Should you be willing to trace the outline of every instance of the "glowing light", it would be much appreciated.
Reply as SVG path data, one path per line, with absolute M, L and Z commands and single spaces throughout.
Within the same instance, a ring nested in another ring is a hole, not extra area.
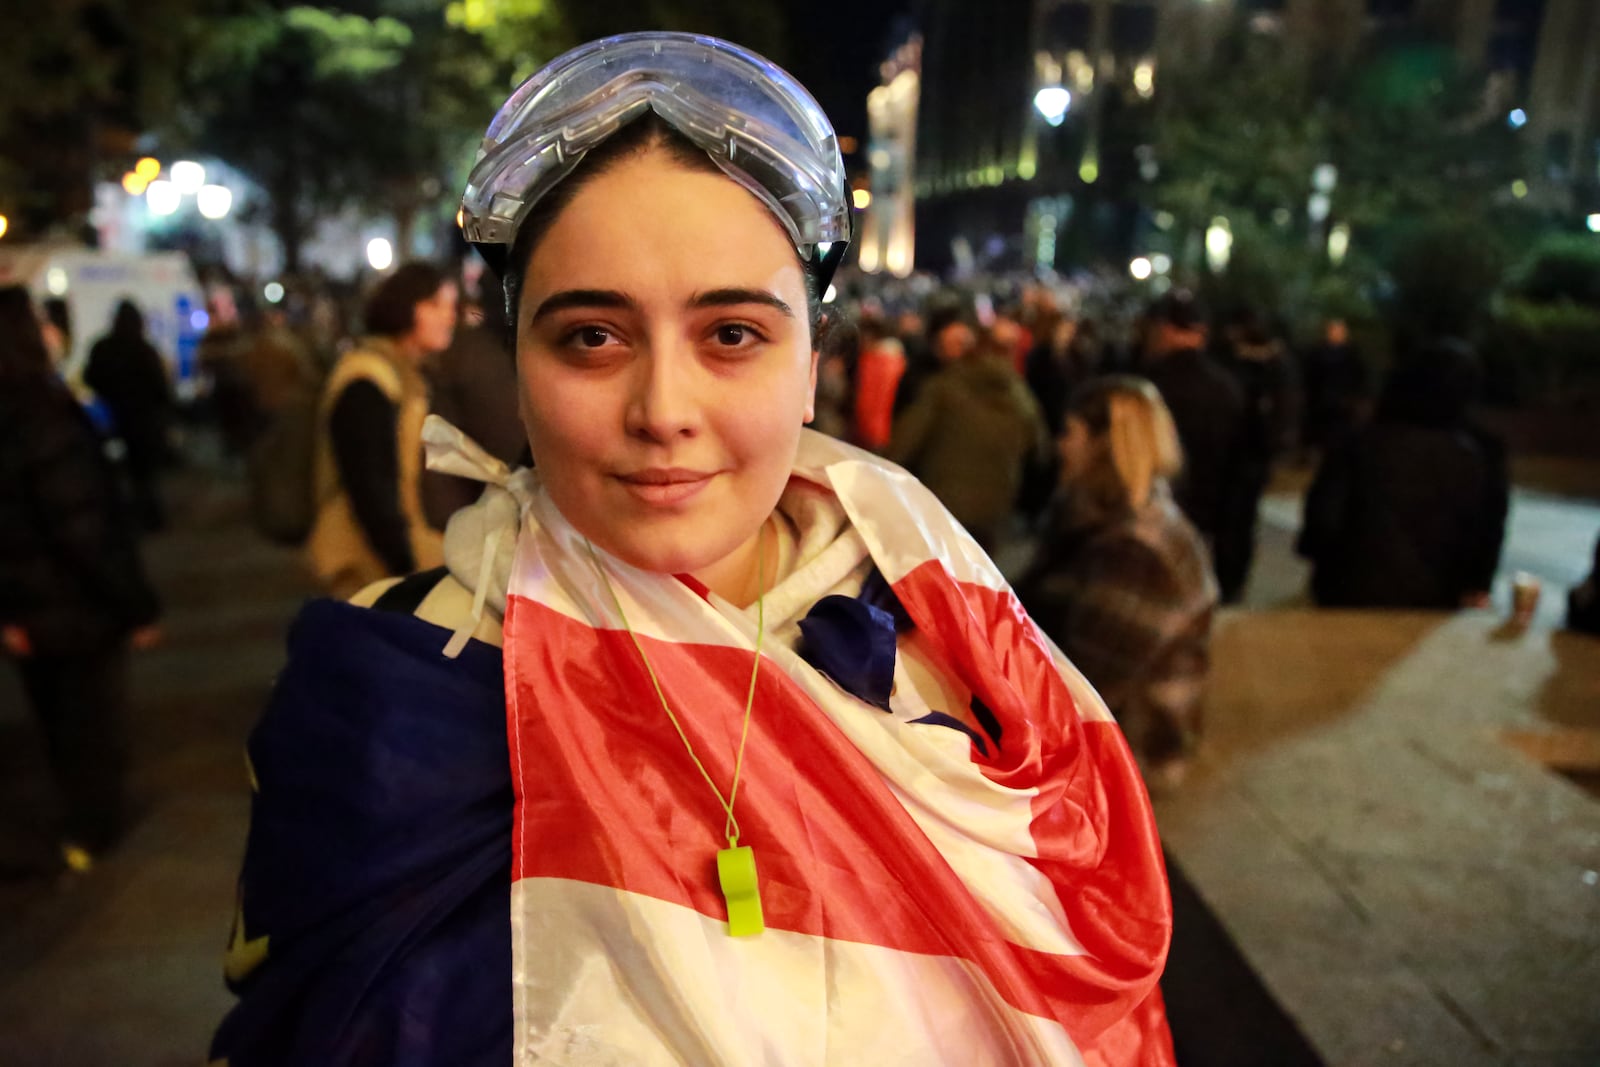
M 1517 179 L 1512 183 L 1511 188 L 1512 193 L 1515 198 L 1520 199 L 1527 198 L 1529 191 L 1529 187 L 1526 181 L 1521 179 Z
M 278 282 L 274 281 L 266 284 L 263 290 L 263 295 L 267 302 L 275 304 L 280 303 L 283 299 L 285 295 L 285 288 Z
M 1336 266 L 1340 265 L 1347 255 L 1350 243 L 1350 230 L 1346 224 L 1341 223 L 1333 226 L 1328 236 L 1327 249 L 1330 262 Z
M 374 270 L 382 271 L 388 269 L 393 263 L 393 251 L 391 243 L 383 238 L 373 238 L 367 243 L 366 250 L 368 261 Z
M 3 238 L 8 231 L 9 227 L 9 220 L 5 215 L 0 215 L 0 238 Z
M 1092 184 L 1097 181 L 1099 175 L 1098 160 L 1092 156 L 1083 160 L 1079 170 L 1079 178 L 1086 184 Z
M 1151 259 L 1141 256 L 1133 259 L 1129 265 L 1129 271 L 1134 280 L 1144 281 L 1151 277 L 1153 270 Z
M 836 300 L 837 296 L 837 291 L 836 287 L 830 284 L 823 296 L 823 303 L 830 304 Z
M 124 174 L 121 183 L 125 191 L 132 196 L 142 196 L 150 181 L 135 171 L 129 171 Z
M 1336 167 L 1329 163 L 1321 163 L 1314 169 L 1312 177 L 1313 188 L 1319 193 L 1330 193 L 1337 186 L 1338 172 Z
M 197 194 L 197 207 L 201 215 L 208 219 L 223 219 L 231 209 L 233 194 L 226 186 L 212 184 L 202 186 Z
M 1034 98 L 1034 105 L 1044 119 L 1053 127 L 1061 125 L 1072 103 L 1071 93 L 1065 88 L 1060 86 L 1049 86 L 1038 90 Z
M 1230 259 L 1233 240 L 1230 223 L 1225 217 L 1218 216 L 1213 219 L 1206 232 L 1205 239 L 1206 255 L 1209 268 L 1216 274 L 1225 269 Z
M 1132 81 L 1136 92 L 1143 98 L 1150 98 L 1154 92 L 1155 62 L 1149 58 L 1139 62 L 1135 68 Z
M 1152 268 L 1155 274 L 1160 275 L 1165 275 L 1169 273 L 1172 265 L 1171 257 L 1163 253 L 1157 253 L 1150 257 Z
M 1017 166 L 1017 176 L 1023 180 L 1032 180 L 1036 174 L 1036 162 L 1033 158 L 1024 156 L 1019 162 Z
M 887 149 L 879 148 L 874 148 L 869 155 L 869 161 L 870 165 L 873 169 L 880 170 L 887 169 L 892 162 L 890 154 Z
M 1159 211 L 1153 216 L 1153 220 L 1158 229 L 1167 230 L 1171 228 L 1176 222 L 1176 218 L 1172 213 L 1164 211 Z
M 1515 108 L 1510 111 L 1508 115 L 1508 125 L 1513 129 L 1519 129 L 1526 125 L 1528 118 L 1524 109 L 1520 108 Z
M 147 184 L 159 176 L 161 169 L 160 161 L 150 157 L 144 157 L 137 161 L 133 172 Z
M 59 297 L 66 295 L 69 288 L 69 278 L 67 273 L 63 268 L 55 267 L 49 269 L 46 275 L 46 287 L 51 295 Z
M 1319 192 L 1313 194 L 1308 201 L 1307 214 L 1312 223 L 1321 223 L 1327 219 L 1331 211 L 1331 198 L 1325 193 Z
M 464 208 L 457 210 L 455 219 L 458 229 L 464 228 Z
M 172 182 L 163 180 L 149 182 L 145 193 L 148 209 L 153 215 L 160 216 L 171 215 L 177 211 L 181 202 L 181 195 Z
M 1600 233 L 1600 212 L 1589 214 L 1586 223 L 1588 228 L 1591 232 Z M 0 217 L 0 235 L 4 234 L 3 217 Z
M 172 164 L 170 172 L 172 184 L 181 195 L 196 195 L 205 183 L 206 173 L 203 166 L 193 161 L 179 161 Z
M 864 210 L 870 206 L 872 199 L 872 195 L 870 191 L 866 189 L 855 189 L 852 194 L 852 202 L 854 207 L 859 210 Z
M 210 321 L 209 313 L 202 309 L 197 309 L 191 312 L 189 319 L 189 324 L 192 329 L 196 331 L 202 331 L 208 328 Z

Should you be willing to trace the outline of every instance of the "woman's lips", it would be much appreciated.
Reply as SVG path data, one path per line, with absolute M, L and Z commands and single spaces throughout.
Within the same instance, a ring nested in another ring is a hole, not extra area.
M 683 503 L 695 496 L 707 486 L 715 476 L 715 472 L 707 472 L 673 468 L 669 469 L 649 469 L 618 475 L 617 479 L 633 496 L 643 502 L 655 506 L 669 506 Z

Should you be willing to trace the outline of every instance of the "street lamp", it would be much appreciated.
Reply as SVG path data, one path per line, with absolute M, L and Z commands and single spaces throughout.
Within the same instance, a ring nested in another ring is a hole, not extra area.
M 377 271 L 387 270 L 393 262 L 393 251 L 392 246 L 388 240 L 380 237 L 371 239 L 366 246 L 367 258 L 372 268 Z
M 1213 219 L 1206 232 L 1205 241 L 1207 263 L 1213 273 L 1219 273 L 1226 268 L 1230 259 L 1233 240 L 1230 223 L 1227 218 L 1219 216 Z
M 228 214 L 231 208 L 232 196 L 231 190 L 222 185 L 210 184 L 201 187 L 197 194 L 197 207 L 201 215 L 207 219 L 220 220 Z
M 1060 126 L 1072 103 L 1071 92 L 1062 86 L 1049 86 L 1038 90 L 1034 98 L 1034 105 L 1046 122 L 1053 127 Z
M 170 173 L 172 183 L 181 195 L 196 195 L 205 183 L 206 172 L 203 166 L 193 161 L 179 161 L 172 164 Z
M 1592 232 L 1600 234 L 1600 212 L 1589 214 L 1586 221 L 1587 228 Z M 0 227 L 0 235 L 3 235 L 3 227 Z
M 181 201 L 181 193 L 171 181 L 157 180 L 149 183 L 145 192 L 148 208 L 153 215 L 164 216 L 174 214 L 179 208 Z

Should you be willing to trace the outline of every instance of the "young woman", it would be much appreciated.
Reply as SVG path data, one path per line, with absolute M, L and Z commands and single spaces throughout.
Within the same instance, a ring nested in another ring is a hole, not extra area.
M 28 292 L 19 286 L 0 288 L 0 650 L 17 661 L 26 692 L 41 725 L 51 766 L 67 804 L 61 854 L 68 867 L 84 871 L 123 831 L 128 647 L 149 647 L 158 639 L 156 597 L 144 575 L 136 545 L 136 523 L 125 507 L 99 433 L 54 368 Z
M 1209 664 L 1208 637 L 1218 593 L 1202 538 L 1173 502 L 1167 482 L 1181 467 L 1181 452 L 1170 415 L 1153 385 L 1144 379 L 1118 376 L 1090 380 L 1072 395 L 1059 441 L 1063 487 L 1039 556 L 1018 589 L 1030 613 L 1093 683 L 1143 759 L 1154 782 L 1175 784 L 1200 733 L 1200 704 Z
M 715 39 L 658 32 L 604 39 L 560 58 L 512 96 L 491 127 L 464 201 L 464 229 L 504 278 L 534 469 L 511 473 L 438 422 L 427 431 L 436 467 L 489 481 L 485 497 L 450 522 L 445 570 L 366 590 L 353 604 L 313 603 L 296 623 L 289 665 L 249 749 L 258 789 L 229 969 L 241 1001 L 212 1050 L 230 1063 L 579 1064 L 1172 1063 L 1156 984 L 1169 938 L 1170 908 L 1149 806 L 1124 742 L 1090 688 L 1028 621 L 991 563 L 926 491 L 898 469 L 811 431 L 821 300 L 850 228 L 848 192 L 832 131 L 805 90 L 764 59 Z
M 428 411 L 428 389 L 419 365 L 425 357 L 448 348 L 456 325 L 457 287 L 438 270 L 424 263 L 407 263 L 384 280 L 370 296 L 365 313 L 366 337 L 336 363 L 323 390 L 322 430 L 316 452 L 314 475 L 317 511 L 305 552 L 313 574 L 331 595 L 346 598 L 376 580 L 438 565 L 442 560 L 440 538 L 425 516 L 421 496 L 421 430 Z

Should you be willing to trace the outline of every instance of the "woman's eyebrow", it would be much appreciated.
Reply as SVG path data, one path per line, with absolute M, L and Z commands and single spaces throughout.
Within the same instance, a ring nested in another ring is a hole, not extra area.
M 731 287 L 711 290 L 697 293 L 689 300 L 688 307 L 695 309 L 755 304 L 768 306 L 793 319 L 794 313 L 790 305 L 769 291 L 760 289 Z
M 585 289 L 571 289 L 557 292 L 542 301 L 529 320 L 530 324 L 537 322 L 542 318 L 559 311 L 574 308 L 604 308 L 633 309 L 637 306 L 635 301 L 625 293 L 613 290 Z

